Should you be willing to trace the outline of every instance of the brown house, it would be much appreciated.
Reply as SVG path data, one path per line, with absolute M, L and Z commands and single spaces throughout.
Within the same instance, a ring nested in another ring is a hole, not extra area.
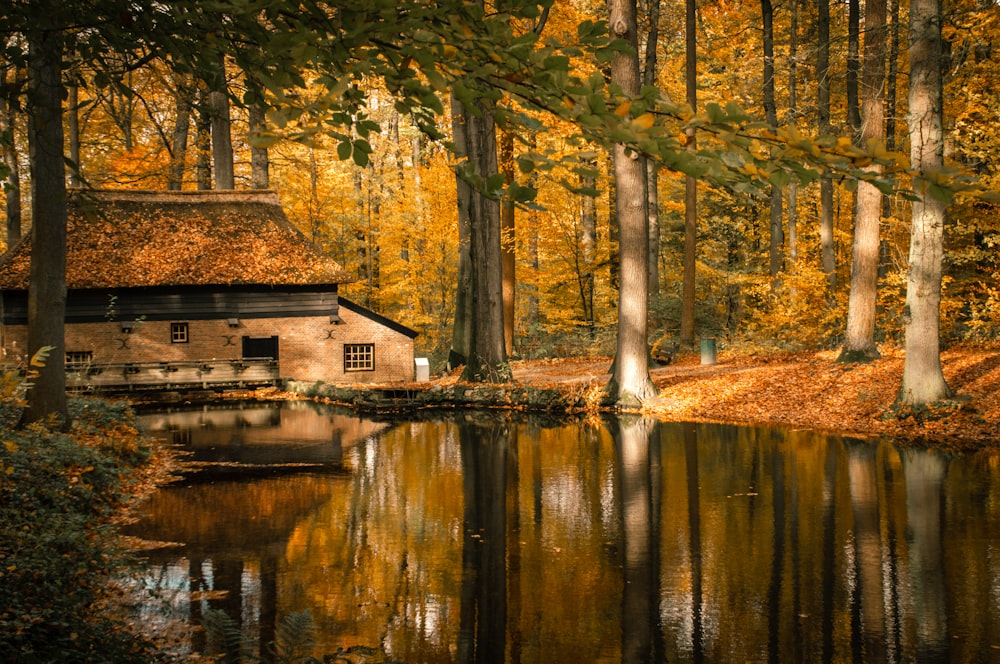
M 274 191 L 226 191 L 170 192 L 83 190 L 71 192 L 68 205 L 67 262 L 66 354 L 69 385 L 92 387 L 168 387 L 186 385 L 261 384 L 287 378 L 330 383 L 365 383 L 407 381 L 414 379 L 414 331 L 338 296 L 338 286 L 353 280 L 337 263 L 322 253 L 288 222 Z M 0 258 L 0 362 L 9 366 L 25 363 L 28 284 L 31 244 L 27 237 Z

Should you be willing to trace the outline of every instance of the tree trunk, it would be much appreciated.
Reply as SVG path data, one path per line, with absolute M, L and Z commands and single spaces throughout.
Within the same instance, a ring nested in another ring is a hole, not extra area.
M 183 83 L 179 83 L 175 95 L 175 122 L 172 134 L 171 151 L 171 160 L 168 175 L 167 189 L 174 191 L 182 190 L 188 141 L 191 110 L 191 98 L 192 90 Z
M 511 375 L 504 344 L 504 318 L 503 314 L 500 213 L 499 201 L 476 188 L 471 195 L 469 256 L 471 265 L 472 302 L 471 339 L 468 361 L 462 375 L 463 380 L 479 382 L 509 382 Z M 496 133 L 492 101 L 480 100 L 475 113 L 466 110 L 465 115 L 469 164 L 479 182 L 484 183 L 498 173 Z
M 196 173 L 197 189 L 202 190 L 212 190 L 212 126 L 209 93 L 206 87 L 202 82 L 199 86 L 199 93 L 198 116 L 196 126 Z
M 235 189 L 233 152 L 232 145 L 230 108 L 224 55 L 220 53 L 217 64 L 210 83 L 210 90 L 208 98 L 210 107 L 211 129 L 212 159 L 215 181 L 215 189 L 224 190 Z
M 449 354 L 448 365 L 451 369 L 466 365 L 471 350 L 472 320 L 472 268 L 470 254 L 471 216 L 473 188 L 456 172 L 459 241 L 458 245 L 457 278 L 457 290 L 455 300 L 455 313 L 451 348 Z M 451 105 L 455 158 L 460 163 L 468 158 L 468 128 L 465 121 L 465 114 L 461 104 L 452 94 Z
M 647 278 L 650 297 L 659 295 L 659 261 L 660 239 L 658 192 L 658 165 L 653 159 L 646 159 L 647 181 L 647 215 L 648 241 Z M 642 78 L 644 85 L 655 86 L 657 81 L 657 55 L 660 8 L 660 0 L 650 0 L 648 11 L 649 28 L 646 39 L 644 63 Z
M 83 183 L 81 173 L 80 135 L 79 120 L 79 90 L 77 82 L 73 81 L 67 86 L 67 111 L 66 124 L 68 132 L 69 156 L 69 169 L 68 180 L 69 186 L 76 188 L 81 187 Z
M 896 127 L 898 66 L 899 54 L 899 8 L 900 0 L 890 0 L 891 6 L 890 34 L 887 59 L 888 63 L 888 68 L 886 90 L 886 126 L 885 130 L 886 150 L 891 151 L 896 150 Z
M 32 190 L 32 243 L 28 305 L 28 353 L 30 358 L 47 346 L 50 352 L 44 366 L 39 367 L 28 397 L 28 405 L 22 415 L 21 424 L 28 424 L 55 414 L 65 427 L 69 426 L 66 393 L 64 328 L 66 297 L 66 190 L 62 107 L 63 87 L 61 79 L 63 36 L 58 30 L 35 29 L 28 32 L 28 85 L 29 137 Z
M 816 77 L 817 81 L 817 127 L 819 135 L 827 135 L 831 132 L 830 119 L 829 55 L 830 43 L 830 25 L 829 0 L 818 0 Z M 833 184 L 829 176 L 823 176 L 820 180 L 820 227 L 821 261 L 822 269 L 827 276 L 828 290 L 832 296 L 836 283 L 836 267 L 833 210 Z
M 646 171 L 643 156 L 617 143 L 613 149 L 617 215 L 620 229 L 619 248 L 620 290 L 618 312 L 617 348 L 612 375 L 607 387 L 607 394 L 620 406 L 634 407 L 657 394 L 647 370 L 649 355 L 647 333 L 648 291 L 646 263 L 648 258 Z M 636 0 L 609 0 L 609 25 L 613 36 L 628 43 L 633 49 L 630 53 L 616 52 L 612 58 L 611 79 L 628 97 L 639 93 L 639 72 L 637 52 Z
M 516 286 L 516 209 L 512 200 L 505 198 L 501 204 L 500 217 L 502 279 L 502 291 L 505 353 L 509 356 L 513 351 Z M 513 132 L 502 131 L 499 153 L 500 157 L 499 165 L 504 174 L 505 184 L 509 187 L 515 180 L 514 147 Z
M 950 397 L 952 392 L 945 381 L 941 368 L 939 333 L 945 203 L 933 195 L 926 177 L 942 168 L 944 139 L 942 124 L 943 108 L 941 10 L 940 0 L 912 0 L 910 10 L 909 50 L 910 54 L 910 81 L 908 123 L 911 146 L 910 156 L 911 166 L 921 177 L 915 178 L 914 183 L 919 199 L 912 202 L 911 238 L 905 310 L 905 358 L 902 382 L 896 402 L 912 406 L 924 405 Z
M 847 111 L 847 117 L 851 132 L 852 139 L 856 144 L 860 144 L 861 126 L 861 114 L 860 116 L 858 85 L 860 65 L 859 55 L 860 17 L 859 0 L 848 0 L 848 47 L 846 77 Z M 866 33 L 869 28 L 866 23 Z
M 777 117 L 775 97 L 774 63 L 773 10 L 771 0 L 761 0 L 763 31 L 763 49 L 764 53 L 763 82 L 764 88 L 763 92 L 766 121 L 773 130 L 777 127 Z M 782 254 L 784 241 L 783 230 L 783 209 L 782 192 L 780 188 L 772 184 L 770 194 L 769 221 L 770 228 L 769 239 L 769 270 L 772 292 L 776 289 L 779 282 L 778 275 L 783 267 L 783 258 Z
M 696 254 L 697 228 L 697 180 L 691 176 L 685 178 L 685 232 L 682 264 L 683 268 L 680 327 L 679 335 L 681 343 L 689 347 L 694 347 L 696 328 Z M 686 101 L 693 111 L 697 109 L 697 38 L 696 25 L 697 7 L 696 0 L 686 0 L 685 30 L 686 57 L 685 61 Z M 693 152 L 696 148 L 696 133 L 692 128 L 686 131 L 687 148 Z
M 267 148 L 254 146 L 251 139 L 250 155 L 251 159 L 251 189 L 266 189 L 270 186 L 269 179 L 269 157 Z M 258 104 L 251 104 L 248 109 L 249 128 L 251 135 L 264 129 L 265 125 L 265 112 L 263 107 Z
M 849 302 L 845 345 L 838 360 L 849 362 L 866 362 L 880 357 L 875 342 L 876 303 L 879 254 L 879 228 L 882 206 L 882 194 L 874 185 L 861 181 L 857 188 Z M 886 0 L 866 0 L 864 62 L 862 87 L 863 103 L 863 124 L 859 143 L 863 146 L 884 140 L 883 96 L 885 77 L 886 34 Z M 875 174 L 881 172 L 880 166 L 872 165 L 867 169 Z
M 0 100 L 0 135 L 8 137 L 2 141 L 3 162 L 8 170 L 3 185 L 6 192 L 5 201 L 6 223 L 6 241 L 8 249 L 20 240 L 22 231 L 22 217 L 20 173 L 15 130 L 15 113 L 16 103 L 11 97 L 14 93 L 8 86 L 8 66 L 3 66 L 0 70 L 0 86 L 3 90 Z
M 789 60 L 788 97 L 788 122 L 792 125 L 796 124 L 798 117 L 797 99 L 798 29 L 798 22 L 799 0 L 791 0 L 790 13 Z M 788 193 L 788 254 L 790 265 L 793 270 L 798 257 L 797 236 L 797 183 L 793 181 L 789 184 Z
M 580 199 L 581 212 L 580 227 L 580 241 L 581 257 L 580 282 L 583 316 L 590 338 L 593 340 L 596 330 L 595 293 L 595 269 L 597 238 L 597 220 L 596 201 L 592 196 L 582 195 Z M 592 189 L 596 186 L 595 179 L 591 174 L 582 177 L 581 185 L 586 188 Z M 589 167 L 596 168 L 596 164 L 590 161 Z

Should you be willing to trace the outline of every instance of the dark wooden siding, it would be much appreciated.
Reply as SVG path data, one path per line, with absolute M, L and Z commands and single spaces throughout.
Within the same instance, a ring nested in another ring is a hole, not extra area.
M 310 286 L 273 288 L 258 286 L 216 286 L 169 288 L 143 288 L 107 290 L 70 290 L 67 296 L 66 323 L 119 322 L 181 320 L 204 320 L 238 318 L 275 318 L 332 315 L 341 306 L 412 338 L 418 334 L 409 328 L 338 296 L 336 284 L 324 287 Z M 27 325 L 27 291 L 2 291 L 0 295 L 3 325 Z

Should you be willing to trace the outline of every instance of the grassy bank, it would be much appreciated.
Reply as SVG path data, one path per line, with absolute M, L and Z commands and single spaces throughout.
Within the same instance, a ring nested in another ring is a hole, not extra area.
M 124 405 L 89 399 L 71 401 L 73 427 L 65 434 L 37 424 L 19 431 L 13 427 L 18 411 L 16 400 L 11 397 L 0 402 L 0 606 L 0 660 L 7 662 L 97 662 L 154 661 L 153 648 L 109 610 L 109 591 L 117 574 L 127 569 L 132 559 L 119 546 L 114 520 L 133 494 L 150 453 L 136 430 L 133 413 Z

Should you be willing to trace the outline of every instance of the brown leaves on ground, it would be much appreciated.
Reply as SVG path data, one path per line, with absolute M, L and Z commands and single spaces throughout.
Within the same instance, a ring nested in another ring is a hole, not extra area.
M 1000 445 L 1000 350 L 956 349 L 941 354 L 946 380 L 957 396 L 954 401 L 914 412 L 895 412 L 892 407 L 902 379 L 903 351 L 888 349 L 880 360 L 865 364 L 837 364 L 835 351 L 762 355 L 732 355 L 722 352 L 716 365 L 702 366 L 697 355 L 682 355 L 676 364 L 652 368 L 651 373 L 660 395 L 644 409 L 652 416 L 669 421 L 710 421 L 802 427 L 864 437 L 889 436 L 910 442 L 962 449 Z M 512 363 L 515 381 L 545 387 L 579 388 L 580 384 L 602 385 L 607 382 L 611 357 L 519 361 Z

